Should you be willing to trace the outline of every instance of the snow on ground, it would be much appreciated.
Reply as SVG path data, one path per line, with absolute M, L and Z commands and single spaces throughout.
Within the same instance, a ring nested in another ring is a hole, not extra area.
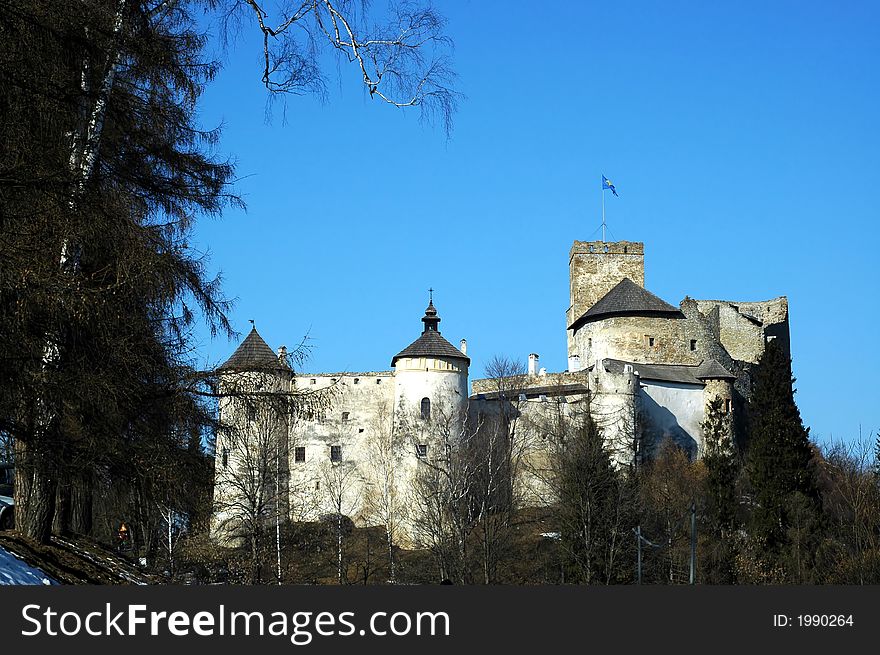
M 60 584 L 48 576 L 42 571 L 31 566 L 0 546 L 0 585 L 55 585 Z

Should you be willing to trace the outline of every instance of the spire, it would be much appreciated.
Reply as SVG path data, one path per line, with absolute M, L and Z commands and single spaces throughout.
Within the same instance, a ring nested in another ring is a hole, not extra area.
M 425 316 L 421 319 L 424 324 L 423 334 L 429 331 L 437 332 L 439 335 L 438 325 L 441 320 L 437 313 L 437 311 L 433 304 L 433 289 L 429 289 L 429 304 L 425 311 Z
M 401 358 L 420 358 L 425 357 L 462 360 L 466 366 L 470 364 L 470 360 L 465 353 L 455 347 L 439 334 L 438 325 L 441 320 L 433 303 L 432 290 L 431 288 L 428 306 L 421 320 L 424 324 L 424 330 L 418 339 L 392 358 L 391 366 L 396 366 L 396 362 Z

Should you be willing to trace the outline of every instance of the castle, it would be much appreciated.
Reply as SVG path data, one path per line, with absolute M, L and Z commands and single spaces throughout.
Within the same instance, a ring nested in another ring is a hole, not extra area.
M 719 397 L 734 426 L 749 395 L 752 373 L 770 340 L 777 339 L 789 351 L 788 307 L 786 297 L 758 302 L 683 299 L 676 308 L 645 289 L 644 244 L 639 242 L 575 241 L 569 255 L 570 305 L 566 313 L 568 370 L 552 374 L 539 367 L 539 355 L 531 353 L 527 369 L 517 376 L 514 394 L 496 379 L 475 379 L 468 393 L 469 361 L 465 340 L 456 348 L 440 334 L 438 310 L 429 302 L 418 338 L 391 358 L 391 370 L 355 373 L 307 374 L 292 371 L 283 346 L 276 354 L 254 329 L 219 370 L 221 390 L 246 387 L 269 397 L 280 392 L 291 398 L 314 398 L 297 409 L 273 410 L 263 421 L 253 407 L 243 410 L 241 397 L 231 392 L 220 404 L 220 423 L 241 426 L 245 439 L 235 444 L 221 433 L 217 438 L 215 501 L 227 508 L 242 489 L 230 480 L 234 468 L 242 464 L 241 446 L 262 434 L 271 436 L 279 457 L 274 466 L 275 484 L 283 479 L 284 491 L 276 496 L 286 515 L 295 520 L 314 520 L 322 516 L 344 514 L 360 524 L 381 524 L 391 496 L 400 507 L 412 502 L 411 489 L 421 468 L 443 466 L 445 440 L 469 423 L 513 405 L 521 433 L 537 432 L 549 407 L 586 407 L 621 464 L 650 455 L 649 446 L 671 439 L 696 459 L 705 447 L 701 428 L 709 402 Z M 521 503 L 550 503 L 535 471 L 547 457 L 538 438 L 533 440 L 525 457 L 533 471 L 523 477 Z M 218 508 L 215 527 L 229 521 L 230 513 Z

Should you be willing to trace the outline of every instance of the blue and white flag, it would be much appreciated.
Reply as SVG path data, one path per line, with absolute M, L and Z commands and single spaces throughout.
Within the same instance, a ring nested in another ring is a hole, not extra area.
M 602 175 L 602 190 L 610 189 L 615 196 L 619 197 L 617 193 L 614 185 L 609 179 Z

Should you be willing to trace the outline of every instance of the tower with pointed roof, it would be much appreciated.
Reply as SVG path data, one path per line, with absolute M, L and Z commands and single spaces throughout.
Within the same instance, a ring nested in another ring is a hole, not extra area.
M 277 354 L 270 348 L 254 326 L 230 357 L 217 368 L 219 400 L 218 404 L 220 428 L 216 434 L 214 504 L 217 509 L 212 516 L 211 531 L 215 539 L 226 541 L 241 539 L 242 514 L 256 511 L 274 513 L 276 506 L 281 516 L 289 515 L 289 467 L 288 458 L 290 430 L 286 399 L 292 388 L 293 372 L 287 360 L 286 349 L 282 346 Z M 261 468 L 271 469 L 277 478 L 266 482 L 266 489 L 254 488 L 262 477 L 254 474 Z M 251 506 L 241 498 L 269 498 L 258 506 Z
M 461 414 L 466 409 L 468 394 L 468 372 L 470 358 L 444 338 L 439 329 L 440 318 L 431 298 L 422 318 L 423 330 L 420 336 L 392 358 L 391 363 L 394 370 L 395 390 L 395 412 L 430 420 L 441 416 L 450 417 Z

